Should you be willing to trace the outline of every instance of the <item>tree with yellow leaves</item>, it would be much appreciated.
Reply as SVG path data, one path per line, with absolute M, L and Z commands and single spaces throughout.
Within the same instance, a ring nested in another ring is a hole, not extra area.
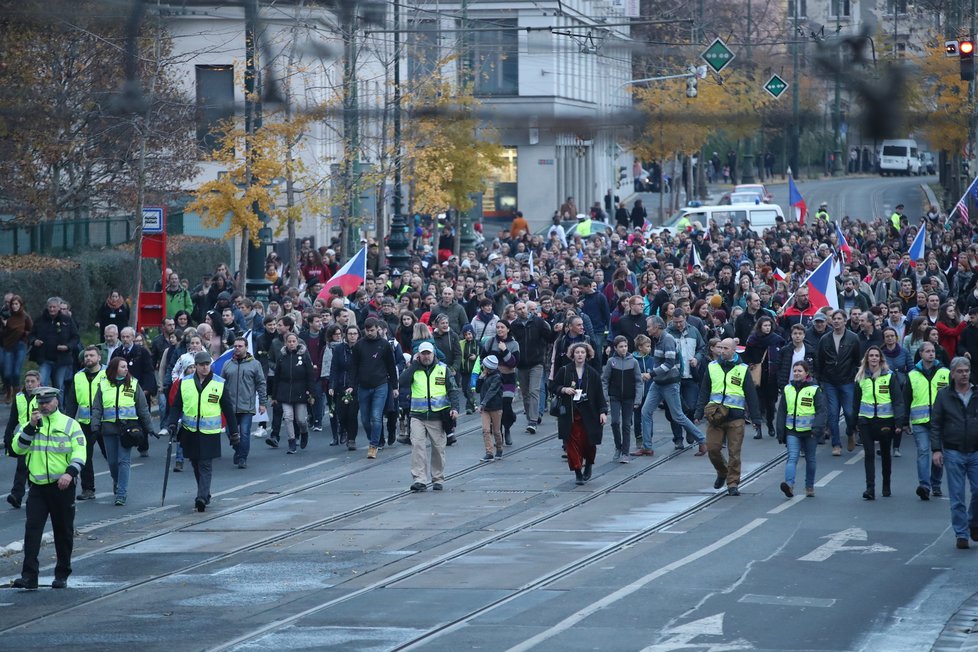
M 973 110 L 968 101 L 968 82 L 960 80 L 958 58 L 947 58 L 942 47 L 936 45 L 927 49 L 924 55 L 917 62 L 920 67 L 920 74 L 912 77 L 908 85 L 908 103 L 915 118 L 912 126 L 932 148 L 952 154 L 962 151 L 969 138 L 969 120 Z

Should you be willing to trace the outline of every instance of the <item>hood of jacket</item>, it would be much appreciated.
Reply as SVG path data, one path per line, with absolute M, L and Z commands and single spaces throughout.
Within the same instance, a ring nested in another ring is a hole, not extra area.
M 303 341 L 300 340 L 296 349 L 295 350 L 295 354 L 300 356 L 308 351 Z M 283 345 L 280 350 L 280 355 L 284 356 L 289 354 L 287 347 Z

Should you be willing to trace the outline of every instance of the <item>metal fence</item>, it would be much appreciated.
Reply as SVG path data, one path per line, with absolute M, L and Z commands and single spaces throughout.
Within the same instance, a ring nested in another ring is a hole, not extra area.
M 23 225 L 8 221 L 0 222 L 0 255 L 65 253 L 88 247 L 111 247 L 130 241 L 133 235 L 134 221 L 125 217 L 81 220 L 57 220 L 31 225 Z

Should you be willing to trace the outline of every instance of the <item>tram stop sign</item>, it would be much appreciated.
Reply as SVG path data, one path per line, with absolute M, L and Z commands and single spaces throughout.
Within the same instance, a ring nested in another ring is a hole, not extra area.
M 788 87 L 788 83 L 776 74 L 771 76 L 771 77 L 763 87 L 768 93 L 776 99 L 782 95 Z
M 708 48 L 701 53 L 701 57 L 717 74 L 723 69 L 735 58 L 735 54 L 726 45 L 721 38 L 716 38 Z

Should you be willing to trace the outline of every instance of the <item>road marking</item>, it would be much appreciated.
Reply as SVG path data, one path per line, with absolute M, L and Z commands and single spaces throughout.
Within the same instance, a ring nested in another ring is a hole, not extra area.
M 849 546 L 845 544 L 849 541 L 868 541 L 867 532 L 860 528 L 850 528 L 836 533 L 821 537 L 828 540 L 827 542 L 806 555 L 798 559 L 802 561 L 823 562 L 837 552 L 858 552 L 862 554 L 868 554 L 886 552 L 896 552 L 895 548 L 878 544 L 873 544 L 865 546 Z
M 741 603 L 800 607 L 809 607 L 830 608 L 836 603 L 836 599 L 807 597 L 799 596 L 781 596 L 750 594 L 746 594 L 737 601 Z
M 242 484 L 223 491 L 211 494 L 213 498 L 214 497 L 222 496 L 231 493 L 265 482 L 265 480 L 256 480 L 251 482 Z
M 508 652 L 524 652 L 569 629 L 595 613 L 631 595 L 657 579 L 696 561 L 720 549 L 746 535 L 767 522 L 767 518 L 759 518 L 754 520 L 732 533 L 697 551 L 647 574 L 646 575 L 580 610 L 553 626 L 517 645 L 509 648 Z
M 326 464 L 334 461 L 339 458 L 329 458 L 320 461 L 282 473 L 281 475 L 289 475 L 325 464 Z
M 817 487 L 824 487 L 835 478 L 840 475 L 841 475 L 842 471 L 838 470 L 834 470 L 825 475 L 822 479 L 816 482 L 814 486 Z
M 861 451 L 848 460 L 843 464 L 848 465 L 853 465 L 863 460 L 866 451 L 862 450 Z
M 736 650 L 751 649 L 751 645 L 745 643 L 712 645 L 694 644 L 690 643 L 699 636 L 710 636 L 719 637 L 723 636 L 723 623 L 724 613 L 720 613 L 668 629 L 664 633 L 669 637 L 659 643 L 644 648 L 642 652 L 670 652 L 695 647 L 705 647 L 710 650 Z
M 102 472 L 96 473 L 95 472 L 94 477 L 97 477 L 109 474 L 111 472 L 107 470 Z M 143 463 L 134 463 L 136 464 L 131 464 L 130 468 L 136 468 L 143 465 Z
M 767 513 L 772 515 L 780 513 L 786 510 L 796 504 L 804 500 L 804 496 L 800 495 L 796 495 L 791 499 L 768 511 Z

